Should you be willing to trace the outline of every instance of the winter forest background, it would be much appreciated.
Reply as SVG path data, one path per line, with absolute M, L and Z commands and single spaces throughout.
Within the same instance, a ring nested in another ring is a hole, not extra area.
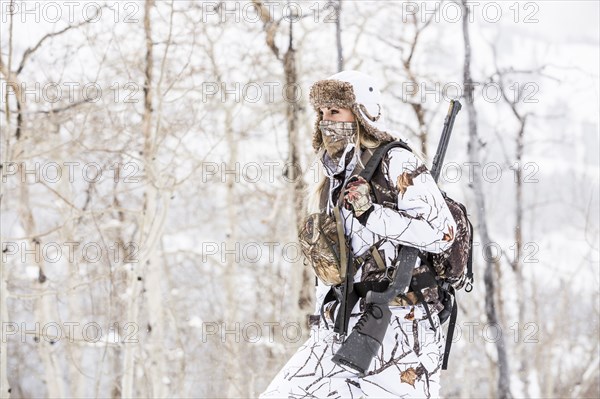
M 342 69 L 358 69 L 380 79 L 388 122 L 428 156 L 430 165 L 451 97 L 462 102 L 439 185 L 467 206 L 476 230 L 474 254 L 475 290 L 460 293 L 459 330 L 441 386 L 444 397 L 599 397 L 599 380 L 599 6 L 597 1 L 417 2 L 393 1 L 44 1 L 1 1 L 1 72 L 2 240 L 0 397 L 256 397 L 307 336 L 306 315 L 314 311 L 314 276 L 301 260 L 295 238 L 305 199 L 304 190 L 315 178 L 311 137 L 315 115 L 308 102 L 309 85 Z

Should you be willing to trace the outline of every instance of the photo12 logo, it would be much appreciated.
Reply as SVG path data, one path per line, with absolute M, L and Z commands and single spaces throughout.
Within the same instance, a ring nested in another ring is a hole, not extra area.
M 83 21 L 94 23 L 103 20 L 110 21 L 116 23 L 139 23 L 141 12 L 141 2 L 125 1 L 115 1 L 110 4 L 102 4 L 92 1 L 2 1 L 1 8 L 1 20 L 4 25 L 12 19 L 23 24 L 45 22 L 52 23 L 63 22 L 71 24 Z
M 314 23 L 335 23 L 339 17 L 339 9 L 336 3 L 332 2 L 328 2 L 324 3 L 316 1 L 311 2 L 307 1 L 263 1 L 259 2 L 233 1 L 201 1 L 202 23 L 216 22 L 223 23 L 230 21 L 237 23 L 243 22 L 252 24 L 275 23 L 279 23 L 283 20 L 287 23 L 294 23 L 300 21 L 305 18 L 311 18 Z
M 57 263 L 62 260 L 73 264 L 76 261 L 82 261 L 88 263 L 109 262 L 113 264 L 126 263 L 138 263 L 139 246 L 133 242 L 123 243 L 87 242 L 49 242 L 41 243 L 35 238 L 33 242 L 23 241 L 18 242 L 10 241 L 2 241 L 2 262 L 5 263 L 11 260 L 24 264 L 30 262 L 40 263 L 42 260 L 47 263 Z
M 102 100 L 108 102 L 115 103 L 137 103 L 141 100 L 137 94 L 142 92 L 138 83 L 129 81 L 127 82 L 110 82 L 102 84 L 98 82 L 77 82 L 59 81 L 61 82 L 48 81 L 43 83 L 39 82 L 22 82 L 18 83 L 10 81 L 2 81 L 0 85 L 0 95 L 4 98 L 16 97 L 19 103 L 30 102 L 39 103 L 43 102 L 52 104 L 63 103 L 69 104 L 86 103 L 95 103 Z
M 66 161 L 60 163 L 52 161 L 34 162 L 5 162 L 1 164 L 2 170 L 2 183 L 6 183 L 13 179 L 17 179 L 22 183 L 57 183 L 65 179 L 71 183 L 82 180 L 88 183 L 96 183 L 109 178 L 115 182 L 132 183 L 140 183 L 140 167 L 138 163 L 134 162 L 115 162 L 105 167 L 96 162 L 82 162 L 76 161 L 72 162 Z
M 509 2 L 483 1 L 467 1 L 463 4 L 462 2 L 446 1 L 423 1 L 419 2 L 411 1 L 407 1 L 401 3 L 402 19 L 402 23 L 408 23 L 414 20 L 424 23 L 431 21 L 438 23 L 442 22 L 455 23 L 460 23 L 465 17 L 470 24 L 478 20 L 480 20 L 486 23 L 498 23 L 501 19 L 506 18 L 515 23 L 539 23 L 537 16 L 540 8 L 538 3 L 530 1 L 526 2 L 518 1 Z
M 94 321 L 82 323 L 78 322 L 52 322 L 43 323 L 37 322 L 33 323 L 8 321 L 10 322 L 2 322 L 1 337 L 2 343 L 6 343 L 12 339 L 18 339 L 22 343 L 28 342 L 28 336 L 34 343 L 46 342 L 53 345 L 62 341 L 70 343 L 78 342 L 110 344 L 139 343 L 138 336 L 139 328 L 138 324 L 131 322 L 126 322 L 121 325 L 117 322 L 110 324 L 103 329 L 101 325 Z
M 443 84 L 439 82 L 432 83 L 424 82 L 402 82 L 401 96 L 404 102 L 412 102 L 424 103 L 432 101 L 436 103 L 445 102 L 458 98 L 463 98 L 466 91 L 473 90 L 473 99 L 480 98 L 484 101 L 490 103 L 496 103 L 503 101 L 504 97 L 513 103 L 539 103 L 539 99 L 536 96 L 540 90 L 538 82 L 520 82 L 516 81 L 505 87 L 501 86 L 498 82 L 483 82 L 485 83 L 474 82 L 466 86 L 462 83 L 456 82 L 447 82 Z
M 298 322 L 287 322 L 283 323 L 277 322 L 248 322 L 244 323 L 236 322 L 201 322 L 197 327 L 201 327 L 201 339 L 204 344 L 211 340 L 211 336 L 219 339 L 222 344 L 228 341 L 238 343 L 242 342 L 253 343 L 261 342 L 263 339 L 267 339 L 268 343 L 272 343 L 279 339 L 289 343 L 297 343 L 303 338 L 303 330 Z

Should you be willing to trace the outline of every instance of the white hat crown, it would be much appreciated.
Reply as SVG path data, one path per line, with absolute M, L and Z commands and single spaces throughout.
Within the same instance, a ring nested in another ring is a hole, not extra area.
M 335 74 L 327 78 L 329 80 L 337 80 L 350 83 L 353 87 L 356 99 L 356 103 L 361 104 L 365 107 L 365 110 L 361 110 L 367 120 L 382 123 L 383 121 L 382 108 L 383 108 L 381 92 L 380 92 L 378 83 L 375 79 L 368 75 L 359 71 L 353 70 L 347 70 Z

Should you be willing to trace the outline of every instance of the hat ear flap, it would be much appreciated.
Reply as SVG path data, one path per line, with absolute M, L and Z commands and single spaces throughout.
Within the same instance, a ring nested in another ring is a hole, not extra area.
M 315 152 L 318 152 L 319 150 L 322 146 L 323 145 L 322 134 L 319 128 L 319 124 L 322 119 L 322 118 L 321 114 L 317 112 L 317 116 L 315 122 L 313 132 L 313 140 L 312 145 Z

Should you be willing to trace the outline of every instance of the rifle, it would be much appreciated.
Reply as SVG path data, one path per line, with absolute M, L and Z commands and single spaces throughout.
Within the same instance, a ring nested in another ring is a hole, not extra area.
M 404 245 L 400 250 L 397 261 L 397 266 L 393 272 L 391 284 L 382 293 L 371 290 L 366 293 L 365 300 L 365 311 L 332 359 L 335 364 L 346 366 L 359 374 L 363 376 L 377 353 L 381 345 L 391 318 L 391 312 L 389 308 L 389 302 L 398 295 L 402 296 L 408 290 L 414 268 L 420 266 L 419 249 Z M 437 183 L 456 116 L 462 107 L 459 101 L 451 100 L 441 136 L 430 173 Z M 347 278 L 344 284 L 347 285 Z

